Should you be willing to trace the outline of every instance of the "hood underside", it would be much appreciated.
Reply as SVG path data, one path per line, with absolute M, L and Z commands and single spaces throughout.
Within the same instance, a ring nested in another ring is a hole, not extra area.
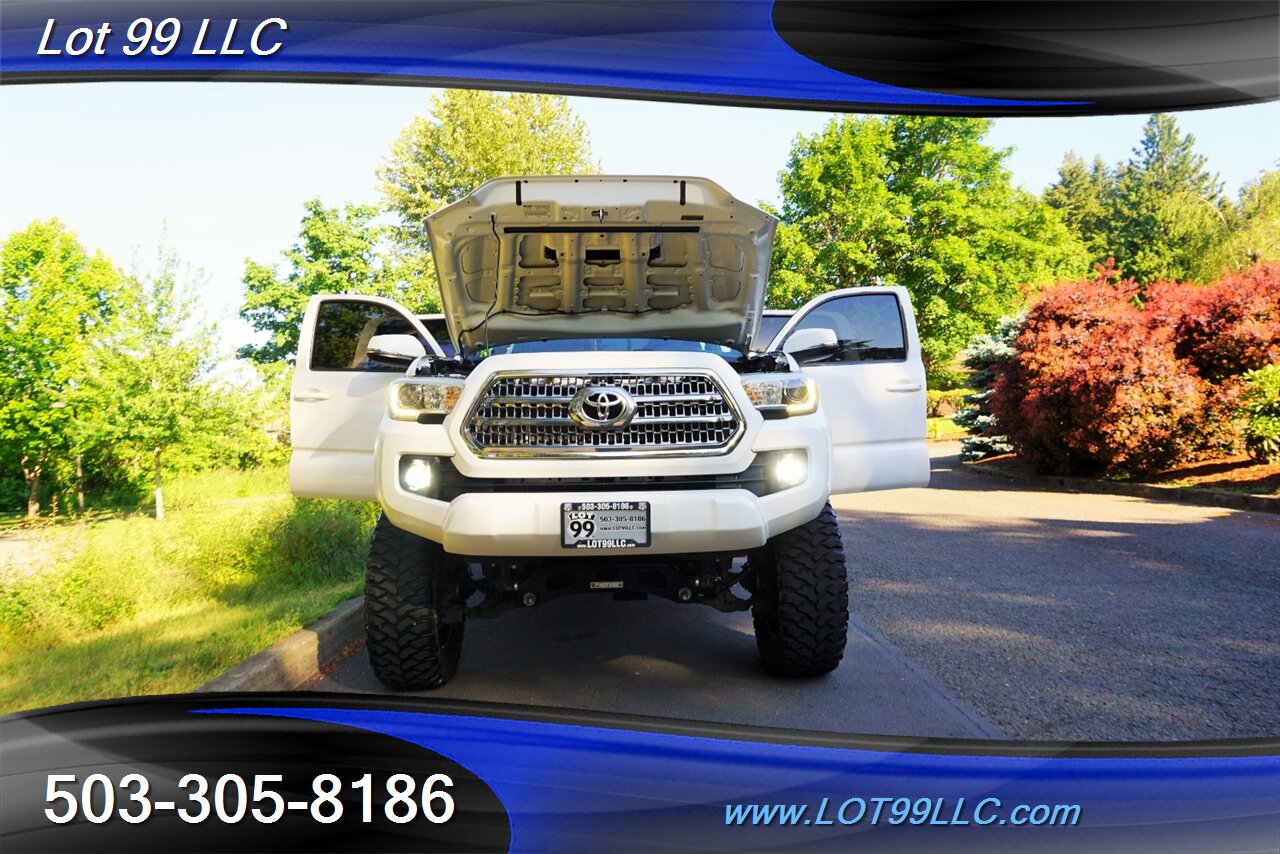
M 527 340 L 600 337 L 674 338 L 719 343 L 745 350 L 759 322 L 776 223 L 772 216 L 734 198 L 713 182 L 698 178 L 622 176 L 505 177 L 486 182 L 470 195 L 426 218 L 426 226 L 439 277 L 449 334 L 466 350 Z

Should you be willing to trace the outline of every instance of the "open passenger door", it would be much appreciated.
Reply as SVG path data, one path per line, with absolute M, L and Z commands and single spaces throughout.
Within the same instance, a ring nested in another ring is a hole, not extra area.
M 303 320 L 291 393 L 291 442 L 290 483 L 293 494 L 306 497 L 375 500 L 374 444 L 386 405 L 386 391 L 391 381 L 405 374 L 404 360 L 379 354 L 441 355 L 441 348 L 415 316 L 394 301 L 373 296 L 321 295 L 311 297 Z
M 837 345 L 792 353 L 805 372 L 818 381 L 820 404 L 828 422 L 833 448 L 831 493 L 927 486 L 931 473 L 926 438 L 925 374 L 916 327 L 907 291 L 900 287 L 862 287 L 833 291 L 814 299 L 793 315 L 772 342 L 770 350 L 787 349 L 787 341 L 794 333 L 808 329 L 832 329 Z

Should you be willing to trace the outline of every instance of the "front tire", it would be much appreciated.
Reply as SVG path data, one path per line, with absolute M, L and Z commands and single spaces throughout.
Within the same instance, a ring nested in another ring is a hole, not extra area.
M 457 669 L 465 625 L 458 615 L 453 623 L 443 620 L 445 610 L 458 614 L 462 607 L 461 584 L 465 576 L 465 563 L 446 553 L 440 545 L 395 527 L 383 513 L 375 526 L 367 567 L 364 610 L 368 654 L 375 674 L 382 683 L 395 690 L 422 690 L 440 687 L 452 678 Z
M 831 672 L 841 663 L 848 635 L 848 581 L 839 525 L 829 503 L 816 519 L 775 537 L 748 557 L 748 566 L 755 574 L 752 610 L 758 651 L 765 669 L 775 675 L 790 677 L 814 677 Z

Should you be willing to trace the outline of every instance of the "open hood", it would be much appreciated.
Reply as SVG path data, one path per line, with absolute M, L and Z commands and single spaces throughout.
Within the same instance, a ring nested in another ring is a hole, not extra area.
M 467 197 L 428 216 L 426 226 L 439 277 L 449 334 L 466 350 L 526 340 L 602 337 L 678 338 L 723 344 L 745 350 L 753 337 L 761 314 L 776 222 L 770 215 L 729 195 L 724 189 L 707 179 L 663 176 L 551 176 L 498 178 L 485 183 Z

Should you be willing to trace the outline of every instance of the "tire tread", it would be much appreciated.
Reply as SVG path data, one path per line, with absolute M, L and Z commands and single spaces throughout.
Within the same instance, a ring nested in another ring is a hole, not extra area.
M 382 514 L 375 528 L 367 564 L 364 613 L 369 657 L 376 676 L 382 683 L 395 690 L 419 690 L 439 687 L 447 682 L 456 670 L 464 625 L 458 625 L 444 633 L 438 618 L 438 593 L 444 574 L 458 571 L 457 561 L 446 554 L 439 545 L 397 528 Z M 442 644 L 442 633 L 449 641 Z
M 758 650 L 766 670 L 776 675 L 803 677 L 820 676 L 837 668 L 842 660 L 848 637 L 848 579 L 839 525 L 829 502 L 814 520 L 773 538 L 764 550 L 751 558 L 758 571 L 768 577 L 756 581 L 760 589 L 752 609 Z

